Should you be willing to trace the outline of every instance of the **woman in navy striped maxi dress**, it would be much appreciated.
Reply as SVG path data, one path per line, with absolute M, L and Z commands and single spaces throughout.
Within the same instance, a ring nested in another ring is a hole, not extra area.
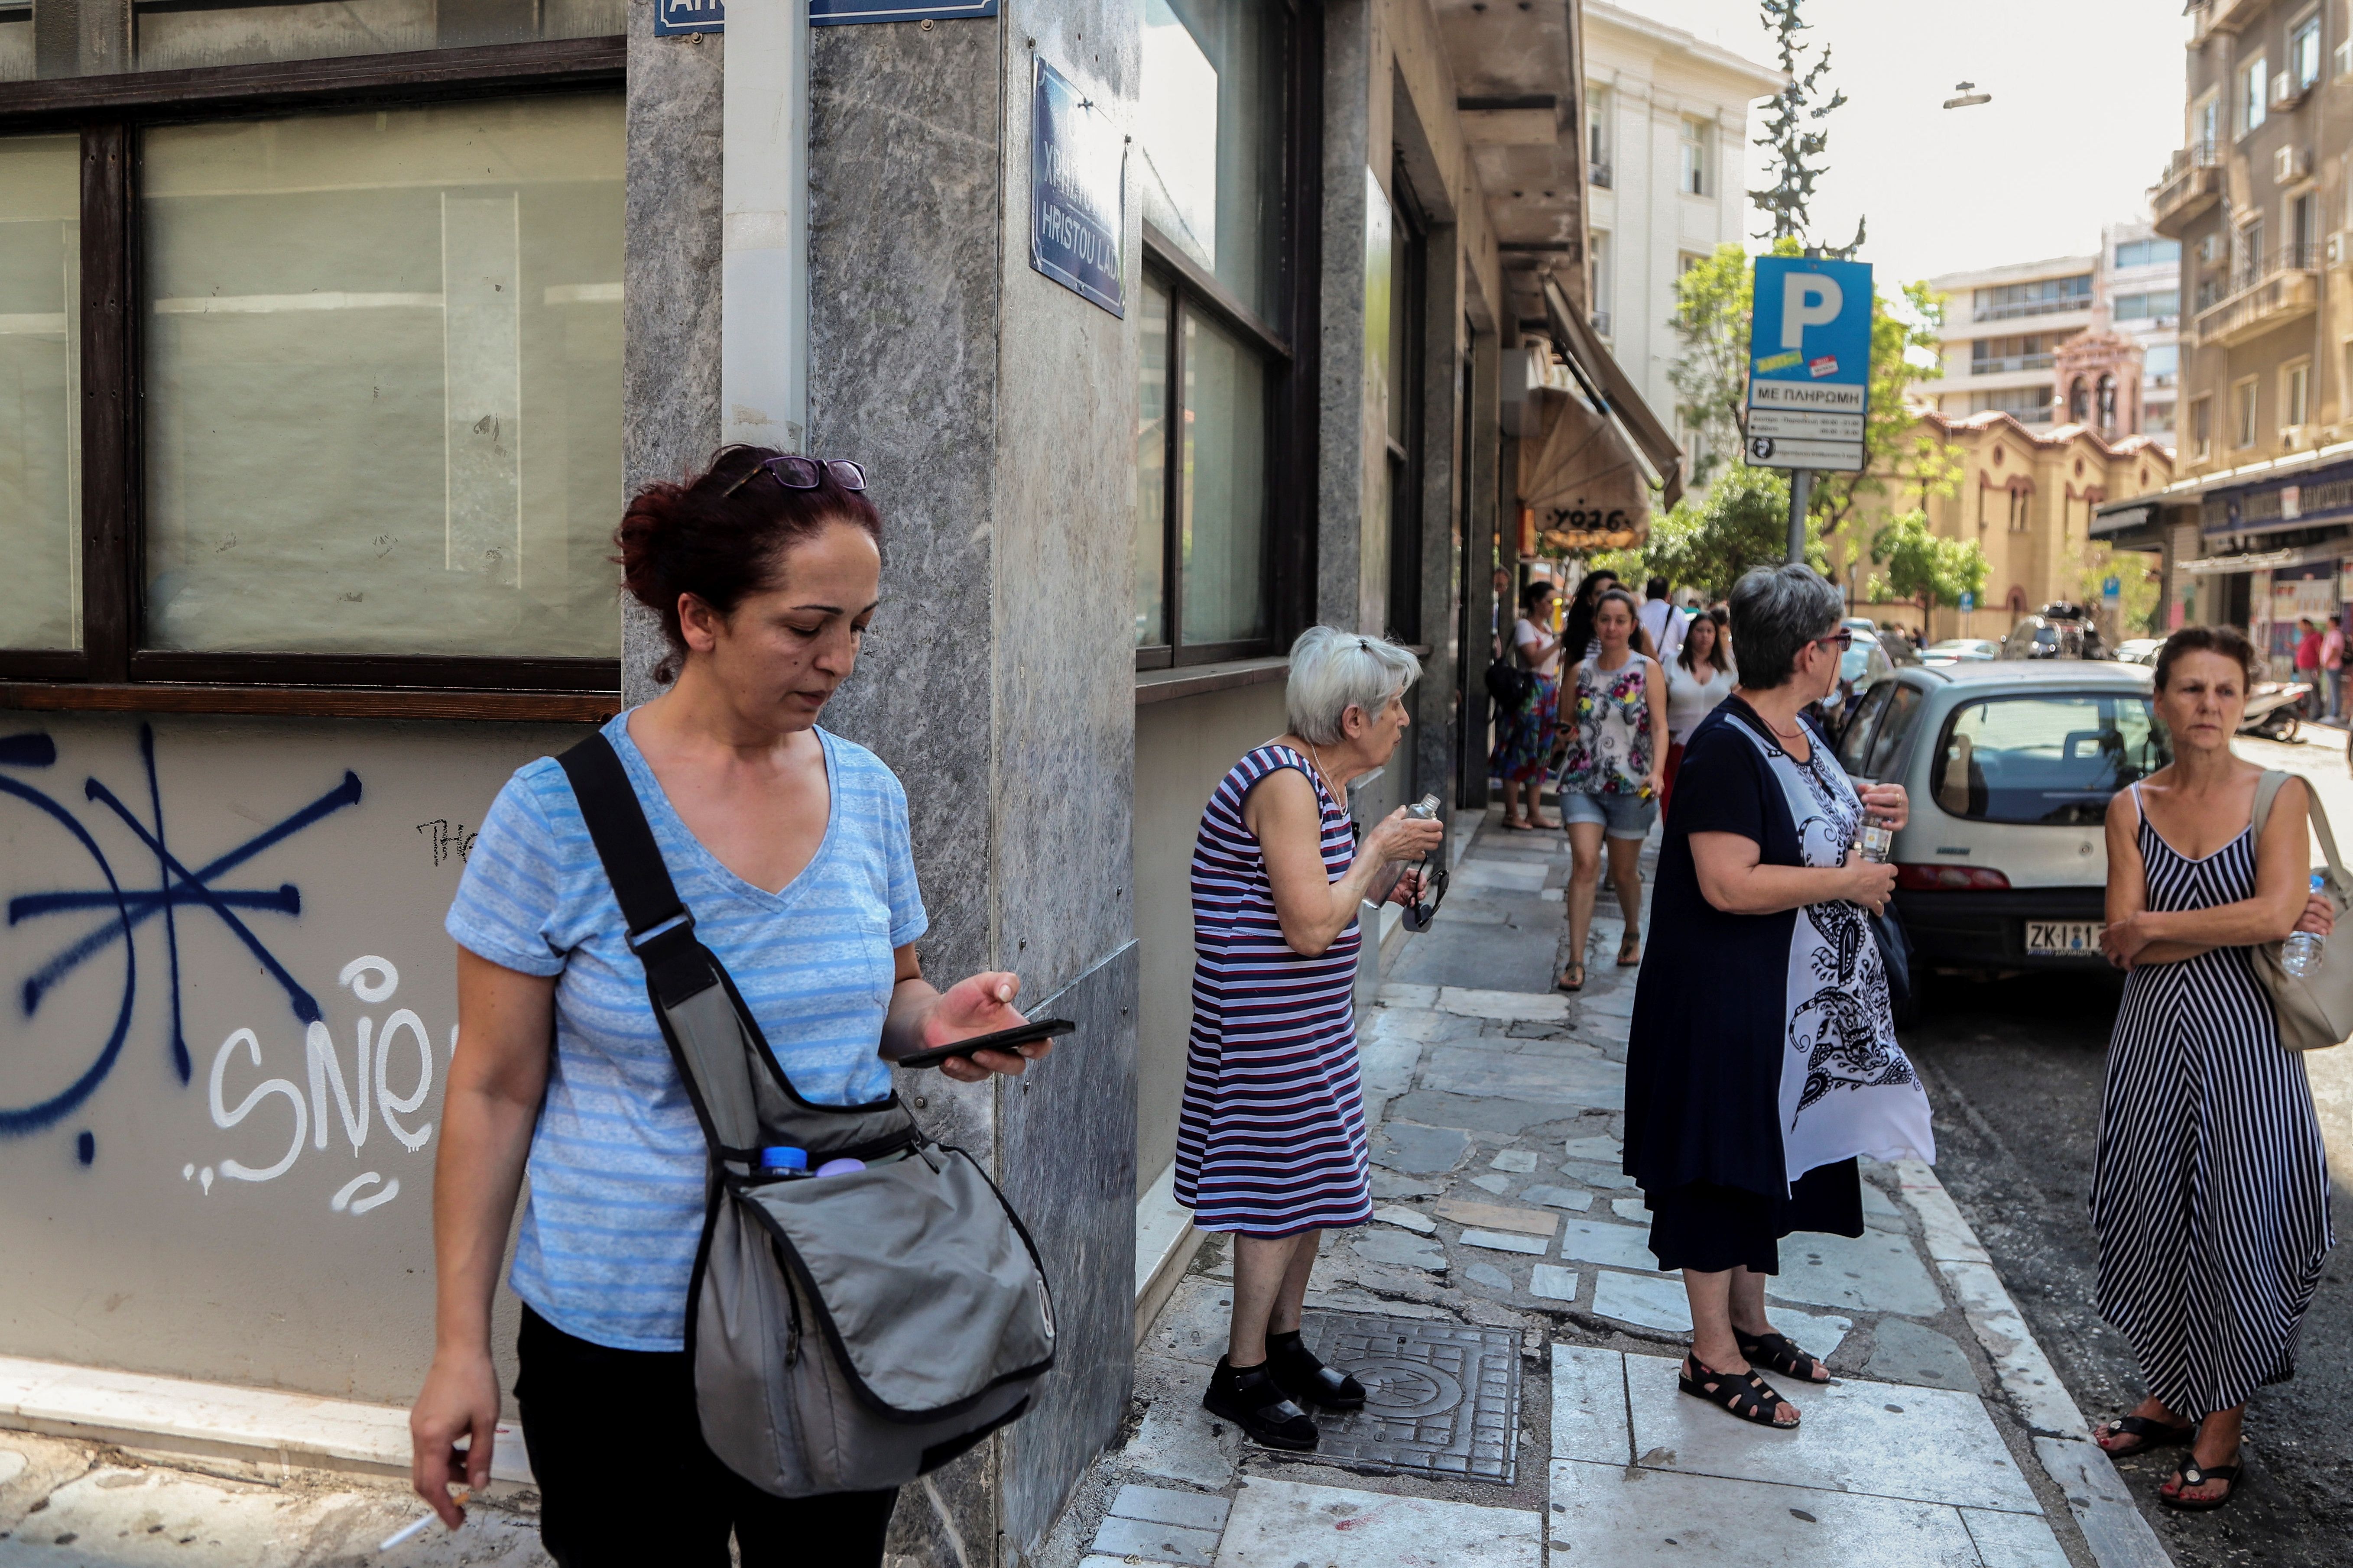
M 1203 1405 L 1265 1445 L 1300 1450 L 1314 1447 L 1318 1433 L 1303 1403 L 1345 1410 L 1364 1404 L 1362 1385 L 1328 1369 L 1302 1343 L 1299 1317 L 1322 1230 L 1368 1222 L 1367 1152 L 1353 1012 L 1360 905 L 1388 862 L 1419 858 L 1442 842 L 1442 825 L 1394 813 L 1358 842 L 1345 796 L 1348 781 L 1383 767 L 1408 722 L 1402 694 L 1420 672 L 1413 654 L 1383 640 L 1317 626 L 1302 635 L 1292 650 L 1287 704 L 1291 731 L 1248 752 L 1220 782 L 1203 815 L 1190 871 L 1197 963 L 1175 1177 L 1175 1194 L 1203 1230 L 1233 1232 L 1235 1280 L 1229 1352 L 1216 1368 Z M 1409 873 L 1391 895 L 1405 900 L 1416 890 Z
M 2193 1452 L 2158 1493 L 2172 1508 L 2211 1510 L 2235 1496 L 2244 1401 L 2256 1388 L 2292 1377 L 2299 1330 L 2332 1242 L 2325 1153 L 2302 1058 L 2280 1045 L 2269 996 L 2257 980 L 2249 948 L 2299 929 L 2328 933 L 2334 907 L 2308 894 L 2307 785 L 2295 778 L 2281 784 L 2260 834 L 2251 819 L 2262 771 L 2230 753 L 2253 668 L 2253 649 L 2234 629 L 2191 627 L 2171 636 L 2156 663 L 2157 700 L 2176 760 L 2114 798 L 2107 813 L 2109 886 L 2103 950 L 2130 973 L 2110 1047 L 2091 1210 L 2099 1245 L 2097 1305 L 2128 1339 L 2143 1365 L 2149 1397 L 2094 1434 L 2103 1447 L 2118 1457 L 2188 1442 Z

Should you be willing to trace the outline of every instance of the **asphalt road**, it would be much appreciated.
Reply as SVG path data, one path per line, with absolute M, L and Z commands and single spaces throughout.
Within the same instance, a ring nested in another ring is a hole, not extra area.
M 1992 1254 L 2009 1289 L 2087 1419 L 2126 1411 L 2144 1393 L 2131 1349 L 2094 1310 L 2095 1250 L 2085 1206 L 2091 1180 L 2106 1044 L 2120 985 L 2100 975 L 2020 979 L 1997 984 L 1934 981 L 1923 1025 L 1904 1037 L 1936 1105 L 1940 1175 Z M 2210 1515 L 2175 1515 L 2153 1497 L 2180 1452 L 2121 1462 L 2119 1468 L 2180 1568 L 2338 1566 L 2353 1559 L 2353 1044 L 2306 1057 L 2334 1175 L 2332 1211 L 2339 1241 L 2304 1329 L 2296 1379 L 2261 1392 L 2250 1403 L 2242 1492 L 2230 1509 Z M 2344 732 L 2307 729 L 2308 744 L 2241 743 L 2242 755 L 2311 777 L 2353 854 L 2353 775 L 2348 775 Z

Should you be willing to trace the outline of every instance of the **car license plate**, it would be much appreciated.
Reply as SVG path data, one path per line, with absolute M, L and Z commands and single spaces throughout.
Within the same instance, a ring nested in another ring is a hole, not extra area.
M 2029 955 L 2097 954 L 2098 938 L 2105 922 L 2027 921 L 2025 924 L 2026 950 Z

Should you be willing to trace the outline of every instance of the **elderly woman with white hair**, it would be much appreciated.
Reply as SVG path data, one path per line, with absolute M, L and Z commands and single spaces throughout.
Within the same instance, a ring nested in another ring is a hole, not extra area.
M 1386 765 L 1409 723 L 1403 695 L 1421 671 L 1413 653 L 1379 638 L 1316 626 L 1293 647 L 1286 702 L 1290 731 L 1246 753 L 1217 786 L 1201 820 L 1190 875 L 1197 956 L 1192 1021 L 1175 1174 L 1175 1192 L 1202 1229 L 1235 1233 L 1229 1351 L 1214 1371 L 1204 1406 L 1270 1447 L 1313 1450 L 1319 1434 L 1302 1405 L 1352 1410 L 1365 1403 L 1362 1385 L 1324 1366 L 1303 1343 L 1299 1325 L 1307 1282 L 1324 1229 L 1367 1224 L 1372 1205 L 1352 998 L 1360 938 L 1356 913 L 1388 862 L 1419 858 L 1440 846 L 1443 826 L 1397 811 L 1361 836 L 1346 807 L 1348 784 Z M 1389 896 L 1409 901 L 1419 890 L 1409 874 Z

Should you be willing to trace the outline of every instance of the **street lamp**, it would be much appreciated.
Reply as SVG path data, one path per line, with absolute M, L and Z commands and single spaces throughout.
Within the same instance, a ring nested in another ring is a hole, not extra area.
M 1966 80 L 1956 83 L 1957 95 L 1943 101 L 1942 109 L 1951 110 L 1986 104 L 1991 100 L 1991 95 L 1987 92 L 1977 90 L 1974 83 Z

